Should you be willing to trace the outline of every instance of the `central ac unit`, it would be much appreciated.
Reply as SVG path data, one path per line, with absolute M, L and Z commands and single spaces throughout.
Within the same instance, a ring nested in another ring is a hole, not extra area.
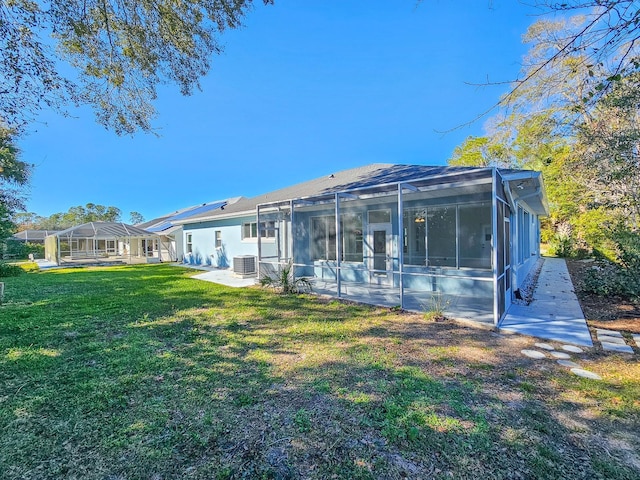
M 236 275 L 245 276 L 252 276 L 257 274 L 256 261 L 256 257 L 251 255 L 233 256 L 233 270 Z

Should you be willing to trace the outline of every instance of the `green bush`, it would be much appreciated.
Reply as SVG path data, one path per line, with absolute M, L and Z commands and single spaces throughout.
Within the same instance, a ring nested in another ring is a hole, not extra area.
M 640 235 L 635 232 L 618 230 L 612 240 L 615 247 L 614 261 L 603 260 L 589 270 L 584 279 L 582 288 L 587 292 L 605 296 L 619 296 L 627 298 L 640 298 Z
M 17 265 L 4 262 L 0 262 L 0 278 L 7 277 L 15 277 L 25 272 L 21 267 Z
M 569 235 L 557 234 L 552 237 L 550 243 L 549 241 L 550 248 L 549 252 L 553 255 L 564 258 L 568 258 L 572 256 L 574 247 L 574 239 Z
M 33 254 L 35 258 L 44 258 L 45 248 L 43 244 L 29 243 L 22 242 L 12 239 L 6 239 L 4 249 L 4 254 L 7 258 L 20 259 L 24 259 L 28 258 L 29 254 Z

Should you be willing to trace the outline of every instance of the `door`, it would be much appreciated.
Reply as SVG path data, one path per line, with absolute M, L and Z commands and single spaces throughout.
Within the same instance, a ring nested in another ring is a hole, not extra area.
M 370 282 L 375 284 L 386 285 L 390 284 L 392 277 L 391 252 L 391 224 L 375 224 L 368 227 L 368 245 L 369 247 L 368 266 L 370 278 Z

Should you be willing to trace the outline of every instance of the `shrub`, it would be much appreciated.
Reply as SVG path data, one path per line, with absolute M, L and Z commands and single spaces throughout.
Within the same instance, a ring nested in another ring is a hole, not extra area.
M 33 254 L 35 258 L 44 258 L 45 248 L 43 244 L 39 244 L 26 242 L 22 242 L 12 239 L 6 239 L 4 247 L 4 255 L 9 256 L 6 258 L 24 259 L 28 258 L 29 254 Z
M 295 277 L 294 273 L 294 269 L 292 265 L 288 264 L 279 267 L 278 271 L 273 273 L 274 274 L 264 276 L 260 281 L 261 286 L 273 288 L 283 294 L 288 294 L 309 292 L 312 290 L 312 286 L 309 280 L 303 277 Z
M 567 258 L 572 256 L 575 240 L 572 234 L 572 229 L 570 224 L 566 223 L 562 223 L 557 226 L 555 234 L 551 238 L 549 242 L 550 246 L 550 253 L 559 257 Z
M 4 262 L 0 262 L 0 278 L 7 277 L 15 277 L 25 272 L 21 267 L 17 265 Z
M 604 296 L 620 296 L 628 298 L 635 298 L 640 297 L 640 235 L 635 232 L 618 230 L 613 239 L 615 250 L 614 261 L 603 260 L 589 270 L 583 281 L 583 291 Z

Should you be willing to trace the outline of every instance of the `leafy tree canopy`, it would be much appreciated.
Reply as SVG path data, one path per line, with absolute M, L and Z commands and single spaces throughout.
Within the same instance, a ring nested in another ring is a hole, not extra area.
M 6 128 L 0 127 L 0 241 L 11 235 L 15 227 L 13 220 L 13 214 L 24 206 L 20 190 L 28 181 L 32 166 L 24 162 L 19 159 L 19 152 L 14 142 L 14 132 Z
M 131 211 L 130 214 L 129 223 L 134 225 L 139 224 L 145 222 L 145 220 L 144 216 L 140 213 L 136 211 Z
M 0 104 L 0 119 L 13 128 L 22 128 L 44 105 L 60 110 L 68 103 L 92 105 L 99 122 L 121 134 L 139 130 L 149 131 L 155 112 L 152 102 L 156 97 L 157 86 L 162 83 L 174 83 L 186 96 L 199 87 L 199 79 L 208 72 L 212 55 L 223 50 L 218 37 L 224 30 L 239 27 L 253 0 L 199 0 L 182 2 L 170 0 L 138 1 L 114 0 L 46 0 L 39 2 L 28 0 L 3 0 L 0 4 Z M 74 67 L 75 76 L 68 76 L 60 67 L 60 59 Z M 262 0 L 267 5 L 274 0 Z
M 545 179 L 551 212 L 542 234 L 545 241 L 561 237 L 572 242 L 571 246 L 604 252 L 614 258 L 614 235 L 622 230 L 637 230 L 640 226 L 639 170 L 640 78 L 640 9 L 635 1 L 619 0 L 576 1 L 559 4 L 539 1 L 538 5 L 563 13 L 576 12 L 576 16 L 540 20 L 531 26 L 523 39 L 531 45 L 525 60 L 521 76 L 500 103 L 502 109 L 486 124 L 486 137 L 470 138 L 454 151 L 450 164 L 502 165 L 541 170 Z
M 122 213 L 120 209 L 114 206 L 106 206 L 92 203 L 88 203 L 83 206 L 81 205 L 72 207 L 66 212 L 55 213 L 48 217 L 43 217 L 31 212 L 21 212 L 13 214 L 13 219 L 17 227 L 17 231 L 30 229 L 43 230 L 60 230 L 85 223 L 101 221 L 108 222 L 121 222 Z M 133 211 L 129 213 L 129 223 L 134 224 L 144 222 L 144 217 L 139 212 Z
M 542 82 L 548 87 L 546 94 L 537 96 L 534 106 L 542 104 L 551 105 L 569 100 L 576 103 L 574 111 L 579 111 L 576 98 L 588 109 L 594 105 L 602 95 L 611 89 L 616 82 L 640 70 L 640 11 L 636 0 L 569 0 L 562 2 L 540 0 L 536 3 L 544 13 L 559 13 L 564 15 L 558 19 L 543 19 L 535 22 L 524 36 L 524 41 L 533 45 L 525 61 L 521 76 L 512 85 L 512 89 L 502 100 L 501 105 L 509 105 L 523 98 L 530 104 L 533 99 L 530 93 L 538 91 Z

